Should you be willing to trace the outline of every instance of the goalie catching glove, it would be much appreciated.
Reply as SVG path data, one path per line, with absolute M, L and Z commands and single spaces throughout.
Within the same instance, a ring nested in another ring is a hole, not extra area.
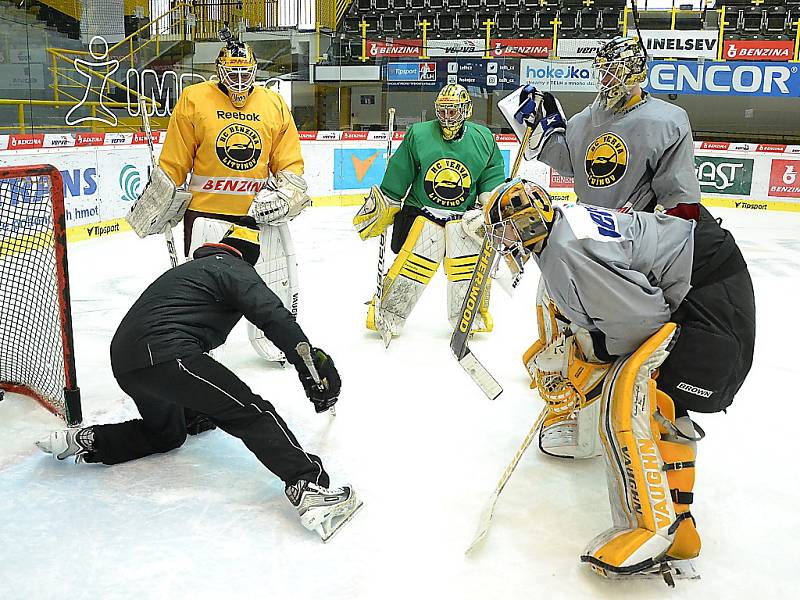
M 257 193 L 252 203 L 248 213 L 260 225 L 292 220 L 305 208 L 311 205 L 311 199 L 306 193 L 308 186 L 303 177 L 287 170 L 281 170 L 274 178 L 269 180 L 265 188 Z
M 148 182 L 141 195 L 134 204 L 126 218 L 131 227 L 141 238 L 156 234 L 162 234 L 169 227 L 173 227 L 180 222 L 192 197 L 191 193 L 179 190 L 172 180 L 161 167 L 157 166 L 152 171 Z
M 298 367 L 298 376 L 308 398 L 314 405 L 317 413 L 325 412 L 336 404 L 341 387 L 341 380 L 332 358 L 320 348 L 311 348 L 311 355 L 321 383 L 317 384 L 308 369 L 303 366 Z
M 396 214 L 400 209 L 400 204 L 384 195 L 378 186 L 372 186 L 369 194 L 364 203 L 353 219 L 353 224 L 362 240 L 379 236 L 392 224 Z

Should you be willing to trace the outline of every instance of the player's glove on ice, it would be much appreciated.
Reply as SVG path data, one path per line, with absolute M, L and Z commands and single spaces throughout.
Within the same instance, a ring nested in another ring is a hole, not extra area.
M 320 385 L 315 382 L 310 372 L 304 367 L 298 368 L 298 376 L 307 396 L 314 405 L 317 413 L 325 412 L 336 404 L 341 387 L 341 380 L 332 358 L 320 348 L 312 348 L 311 355 L 320 379 Z

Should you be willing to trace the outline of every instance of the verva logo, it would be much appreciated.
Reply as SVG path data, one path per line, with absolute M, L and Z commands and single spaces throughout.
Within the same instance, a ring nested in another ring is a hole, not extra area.
M 34 149 L 42 148 L 44 144 L 44 134 L 34 134 L 30 135 L 10 135 L 8 148 L 11 149 L 22 149 L 20 148 Z
M 321 131 L 317 133 L 316 139 L 319 140 L 330 141 L 339 139 L 339 132 L 335 131 Z
M 367 131 L 344 131 L 341 138 L 343 141 L 352 140 L 367 140 L 369 132 Z
M 500 57 L 523 57 L 546 58 L 549 56 L 552 46 L 552 39 L 495 39 L 491 41 L 492 55 Z
M 708 150 L 716 150 L 723 151 L 729 149 L 730 143 L 726 142 L 717 142 L 703 141 L 701 144 L 701 149 Z
M 299 131 L 299 139 L 302 141 L 313 141 L 317 139 L 317 131 Z
M 790 61 L 793 57 L 793 41 L 782 41 L 752 40 L 727 40 L 724 45 L 724 55 L 727 60 L 781 61 Z
M 768 194 L 770 196 L 777 197 L 800 198 L 800 161 L 794 160 L 776 160 L 772 161 Z
M 105 134 L 101 133 L 77 133 L 75 144 L 77 147 L 90 146 L 99 146 L 103 145 L 105 138 Z
M 550 171 L 550 187 L 555 188 L 574 188 L 574 178 L 561 175 L 551 168 Z
M 400 39 L 390 42 L 367 40 L 367 55 L 374 57 L 418 57 L 421 53 L 421 40 L 417 39 Z
M 756 151 L 759 152 L 782 153 L 786 150 L 786 145 L 782 144 L 758 144 Z

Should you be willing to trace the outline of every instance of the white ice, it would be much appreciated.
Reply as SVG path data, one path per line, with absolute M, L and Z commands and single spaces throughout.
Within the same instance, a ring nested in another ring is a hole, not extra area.
M 737 237 L 751 268 L 759 308 L 755 366 L 728 414 L 696 416 L 708 435 L 700 445 L 693 512 L 703 539 L 699 581 L 684 581 L 672 592 L 661 581 L 609 582 L 594 575 L 577 560 L 586 543 L 610 524 L 602 461 L 568 462 L 547 458 L 531 447 L 502 495 L 486 545 L 472 558 L 463 556 L 484 503 L 542 406 L 530 389 L 520 358 L 535 334 L 533 299 L 538 275 L 532 267 L 513 300 L 497 289 L 493 301 L 495 332 L 471 343 L 474 352 L 506 389 L 495 402 L 487 401 L 449 353 L 443 275 L 439 273 L 389 351 L 364 327 L 365 305 L 375 286 L 376 246 L 360 241 L 350 226 L 353 208 L 313 208 L 291 224 L 300 263 L 301 293 L 299 320 L 314 344 L 331 352 L 345 382 L 337 417 L 315 414 L 292 370 L 266 367 L 252 351 L 241 323 L 231 335 L 223 361 L 257 391 L 274 403 L 305 447 L 321 455 L 335 483 L 351 482 L 366 502 L 362 512 L 327 545 L 301 527 L 278 479 L 263 468 L 239 441 L 217 430 L 191 439 L 177 451 L 113 467 L 57 462 L 37 451 L 32 442 L 63 423 L 26 398 L 8 394 L 0 406 L 0 599 L 221 598 L 310 599 L 439 598 L 800 598 L 800 575 L 796 565 L 800 519 L 795 440 L 800 414 L 796 379 L 796 308 L 800 290 L 800 214 L 714 210 Z M 164 241 L 123 234 L 70 245 L 69 253 L 78 373 L 86 424 L 123 420 L 136 416 L 136 409 L 111 376 L 107 349 L 116 325 L 135 298 L 169 263 Z

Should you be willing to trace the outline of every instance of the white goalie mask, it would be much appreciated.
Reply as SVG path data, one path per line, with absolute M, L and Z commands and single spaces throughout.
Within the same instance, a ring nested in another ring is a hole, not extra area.
M 257 64 L 255 54 L 250 46 L 242 42 L 230 41 L 220 51 L 216 62 L 217 72 L 220 82 L 224 87 L 232 103 L 238 108 L 243 107 L 255 84 Z

